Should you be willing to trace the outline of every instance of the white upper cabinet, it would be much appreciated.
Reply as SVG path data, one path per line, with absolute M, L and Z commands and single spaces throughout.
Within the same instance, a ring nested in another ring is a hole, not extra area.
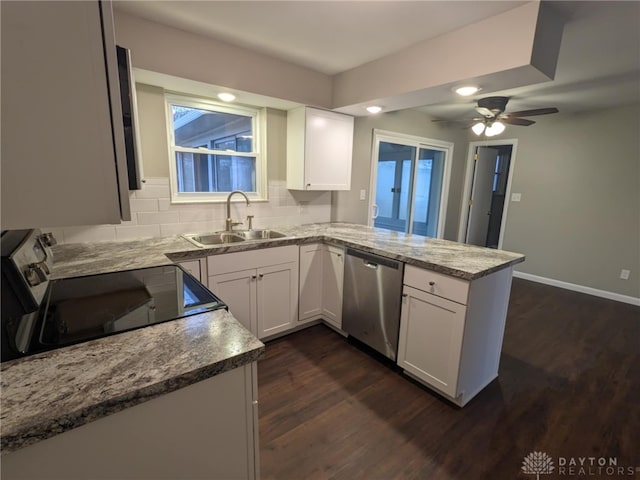
M 349 190 L 351 186 L 351 174 L 354 120 L 351 116 L 309 107 L 301 107 L 289 111 L 287 117 L 287 188 L 294 190 Z
M 1 2 L 1 32 L 2 102 L 1 151 L 2 229 L 117 223 L 129 217 L 128 186 L 120 96 L 111 3 L 95 1 L 68 2 Z

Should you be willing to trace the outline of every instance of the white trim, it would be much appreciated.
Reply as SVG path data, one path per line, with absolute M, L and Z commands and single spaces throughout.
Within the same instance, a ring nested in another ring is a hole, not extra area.
M 415 147 L 417 156 L 420 148 L 430 148 L 444 151 L 445 155 L 445 163 L 442 181 L 437 232 L 437 238 L 443 238 L 448 202 L 449 188 L 454 149 L 454 143 L 450 142 L 383 130 L 373 129 L 372 142 L 371 174 L 370 178 L 368 222 L 368 226 L 373 226 L 373 215 L 375 203 L 375 198 L 377 182 L 377 165 L 379 154 L 379 143 L 383 141 L 391 143 L 399 143 Z M 413 207 L 408 221 L 411 222 L 413 217 Z M 413 180 L 415 183 L 415 173 Z
M 245 192 L 251 201 L 268 201 L 266 139 L 267 113 L 266 108 L 254 107 L 243 105 L 228 105 L 204 98 L 197 98 L 185 93 L 165 92 L 165 123 L 166 123 L 170 173 L 170 195 L 172 204 L 205 203 L 219 203 L 226 202 L 229 192 L 179 192 L 178 185 L 178 175 L 175 157 L 175 151 L 182 151 L 196 153 L 228 155 L 255 158 L 255 182 L 256 192 Z M 251 118 L 253 138 L 252 152 L 231 152 L 208 149 L 197 149 L 175 146 L 173 118 L 171 106 L 175 104 L 195 108 L 246 116 Z
M 458 233 L 458 242 L 465 243 L 468 218 L 468 202 L 470 197 L 473 180 L 473 170 L 474 162 L 473 158 L 476 147 L 482 146 L 505 145 L 512 145 L 512 149 L 505 194 L 505 198 L 499 236 L 498 249 L 502 249 L 508 211 L 511 195 L 511 186 L 515 169 L 518 140 L 516 139 L 491 140 L 475 141 L 469 143 L 465 172 L 465 181 L 464 185 Z
M 634 297 L 584 286 L 562 281 L 518 271 L 514 271 L 512 276 L 519 278 L 535 282 L 549 285 L 569 290 L 587 294 L 633 305 L 640 306 L 640 297 Z

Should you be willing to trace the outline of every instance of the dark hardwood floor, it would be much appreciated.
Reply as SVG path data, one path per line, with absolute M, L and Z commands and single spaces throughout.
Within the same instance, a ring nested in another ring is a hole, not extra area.
M 262 479 L 293 480 L 320 479 L 368 480 L 413 479 L 459 480 L 484 479 L 536 479 L 520 470 L 524 457 L 536 450 L 553 457 L 556 467 L 553 473 L 540 475 L 540 479 L 621 478 L 640 478 L 640 432 L 640 308 L 514 278 L 498 379 L 461 409 L 404 377 L 398 370 L 382 362 L 321 324 L 268 343 L 265 356 L 258 365 L 261 469 Z M 600 474 L 579 476 L 577 469 L 559 474 L 558 457 L 615 457 L 618 465 L 625 467 L 626 476 Z

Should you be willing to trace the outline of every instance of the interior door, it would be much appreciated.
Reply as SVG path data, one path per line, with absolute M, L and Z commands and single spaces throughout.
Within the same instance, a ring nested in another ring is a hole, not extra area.
M 489 224 L 491 212 L 491 204 L 493 193 L 493 187 L 498 150 L 490 147 L 477 147 L 474 168 L 474 172 L 470 202 L 469 217 L 467 227 L 466 243 L 482 246 L 486 245 Z

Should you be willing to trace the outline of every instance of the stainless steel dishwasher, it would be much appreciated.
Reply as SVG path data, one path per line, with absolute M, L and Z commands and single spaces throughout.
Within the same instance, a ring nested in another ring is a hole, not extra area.
M 345 332 L 391 359 L 395 361 L 397 356 L 402 285 L 404 263 L 376 255 L 348 248 L 346 254 L 344 280 L 343 308 L 342 315 L 343 320 L 342 327 Z

